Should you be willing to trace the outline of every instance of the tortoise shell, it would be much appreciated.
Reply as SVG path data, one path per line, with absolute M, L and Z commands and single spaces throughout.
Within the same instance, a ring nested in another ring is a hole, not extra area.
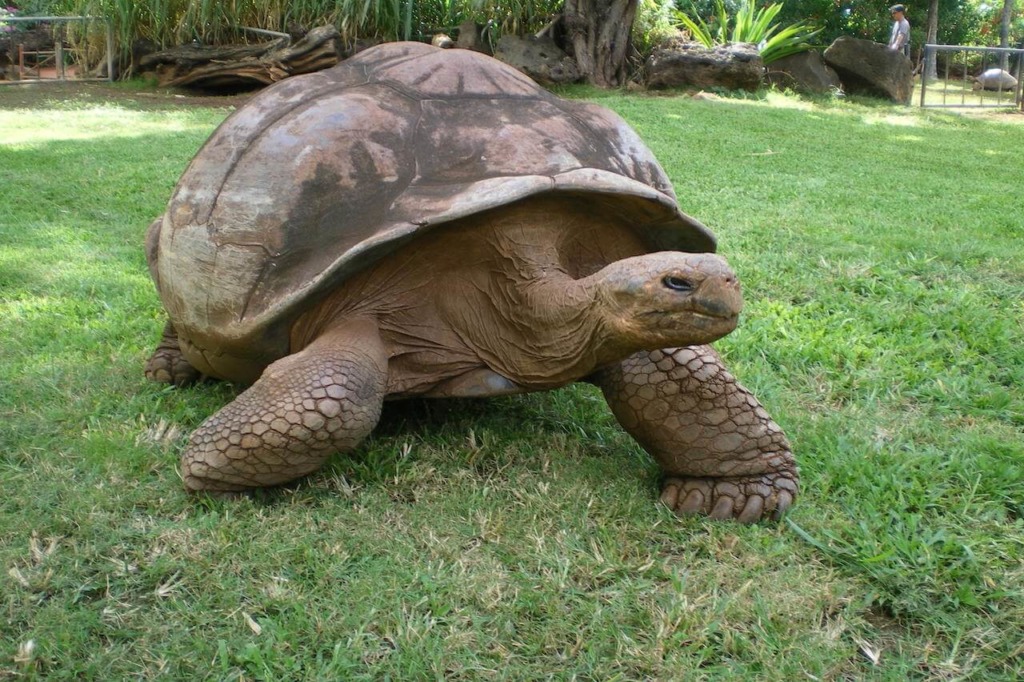
M 348 277 L 422 233 L 445 223 L 542 193 L 572 192 L 603 195 L 621 209 L 651 250 L 714 251 L 715 241 L 708 229 L 679 210 L 668 177 L 635 132 L 617 115 L 597 105 L 558 99 L 518 71 L 490 57 L 467 50 L 444 50 L 420 43 L 393 43 L 366 50 L 330 69 L 285 80 L 260 93 L 225 120 L 195 156 L 177 184 L 164 215 L 153 224 L 148 256 L 159 293 L 186 351 L 271 361 L 288 353 L 288 330 L 297 316 Z

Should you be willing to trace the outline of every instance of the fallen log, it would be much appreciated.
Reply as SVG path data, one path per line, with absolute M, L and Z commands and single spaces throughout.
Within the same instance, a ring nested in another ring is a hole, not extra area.
M 138 63 L 141 73 L 154 73 L 160 86 L 193 88 L 204 90 L 222 90 L 237 91 L 266 86 L 293 75 L 321 70 L 337 64 L 343 56 L 343 47 L 340 34 L 334 26 L 323 26 L 311 30 L 293 44 L 287 36 L 255 45 L 222 46 L 185 45 L 143 56 Z

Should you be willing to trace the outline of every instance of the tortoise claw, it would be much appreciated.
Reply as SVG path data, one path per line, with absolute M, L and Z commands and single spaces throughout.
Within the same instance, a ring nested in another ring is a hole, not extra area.
M 670 477 L 665 480 L 660 500 L 679 516 L 703 514 L 718 520 L 734 519 L 741 523 L 750 524 L 766 519 L 779 520 L 794 501 L 798 487 L 795 473 L 790 471 L 743 477 L 699 478 Z
M 169 321 L 165 326 L 159 343 L 145 365 L 145 375 L 149 380 L 160 383 L 166 383 L 178 386 L 184 386 L 195 382 L 202 378 L 202 374 L 188 362 L 184 355 L 175 329 Z
M 201 379 L 201 373 L 188 363 L 178 348 L 171 348 L 161 345 L 154 352 L 147 362 L 145 368 L 145 377 L 154 382 L 171 384 L 177 386 L 183 386 L 191 384 Z

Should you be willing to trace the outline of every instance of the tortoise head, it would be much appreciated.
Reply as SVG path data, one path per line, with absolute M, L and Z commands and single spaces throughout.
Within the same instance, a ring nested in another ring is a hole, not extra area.
M 659 252 L 616 261 L 586 279 L 594 291 L 594 298 L 608 334 L 607 343 L 630 352 L 709 343 L 730 333 L 736 326 L 743 303 L 738 279 L 722 257 L 708 253 Z

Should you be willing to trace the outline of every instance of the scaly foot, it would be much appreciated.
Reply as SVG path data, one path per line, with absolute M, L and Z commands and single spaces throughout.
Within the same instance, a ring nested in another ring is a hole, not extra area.
M 742 523 L 754 523 L 767 518 L 778 520 L 792 504 L 797 494 L 798 485 L 796 475 L 788 470 L 777 473 L 767 473 L 759 475 L 717 478 L 689 477 L 671 477 L 665 479 L 660 500 L 678 515 L 703 514 L 719 520 L 734 519 Z
M 202 374 L 188 362 L 182 353 L 177 335 L 172 325 L 169 321 L 165 326 L 161 340 L 151 356 L 145 366 L 145 375 L 149 380 L 161 383 L 167 383 L 177 386 L 183 386 L 193 383 L 201 378 Z
M 190 365 L 178 349 L 171 349 L 160 347 L 153 354 L 146 363 L 145 370 L 145 376 L 152 381 L 172 384 L 176 386 L 183 386 L 193 383 L 201 378 L 201 373 Z

